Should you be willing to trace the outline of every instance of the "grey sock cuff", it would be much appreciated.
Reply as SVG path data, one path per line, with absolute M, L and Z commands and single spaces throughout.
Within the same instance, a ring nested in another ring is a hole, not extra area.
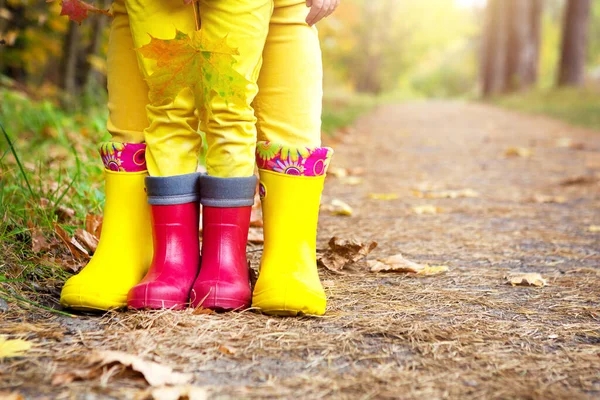
M 254 197 L 257 180 L 256 176 L 244 177 L 221 178 L 204 175 L 201 179 L 202 193 L 200 203 L 205 206 L 224 208 L 229 207 L 239 207 L 252 206 L 254 203 Z
M 192 202 L 196 202 L 200 200 L 200 181 L 201 173 L 193 173 L 189 174 L 164 177 L 146 177 L 145 182 L 149 205 L 170 205 L 183 204 Z

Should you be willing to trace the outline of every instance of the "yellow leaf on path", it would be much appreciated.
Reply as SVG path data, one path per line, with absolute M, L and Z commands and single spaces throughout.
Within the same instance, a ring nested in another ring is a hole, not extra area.
M 348 170 L 347 168 L 335 167 L 330 167 L 327 172 L 328 174 L 333 176 L 337 178 L 341 178 L 349 176 L 348 175 Z
M 19 357 L 24 355 L 27 351 L 31 349 L 32 343 L 28 341 L 20 339 L 7 339 L 3 336 L 0 336 L 0 359 L 4 358 Z
M 448 271 L 448 266 L 432 266 L 419 264 L 404 258 L 400 253 L 392 256 L 374 261 L 368 261 L 367 263 L 371 272 L 393 272 L 410 273 L 427 276 L 436 275 Z
M 179 386 L 168 386 L 152 389 L 151 396 L 153 400 L 177 400 L 181 399 L 194 400 L 206 400 L 208 397 L 208 391 L 203 387 L 188 385 L 181 385 Z
M 345 177 L 339 178 L 341 183 L 347 185 L 353 186 L 362 184 L 363 182 L 363 178 L 356 176 L 349 176 Z
M 535 194 L 533 198 L 533 201 L 537 203 L 554 203 L 561 204 L 566 203 L 567 199 L 563 196 L 555 196 L 539 194 Z
M 328 211 L 334 215 L 346 216 L 350 216 L 353 214 L 353 210 L 348 204 L 341 200 L 337 199 L 333 199 L 330 204 L 327 204 L 322 207 L 323 210 Z
M 228 346 L 224 345 L 220 345 L 218 348 L 218 351 L 226 355 L 233 355 L 238 352 L 237 351 L 237 350 Z
M 546 286 L 547 282 L 539 273 L 515 273 L 507 276 L 506 278 L 509 284 L 513 286 L 532 286 L 541 287 Z
M 0 399 L 5 400 L 24 400 L 24 398 L 20 393 L 16 392 L 0 392 Z
M 398 195 L 395 193 L 370 193 L 368 196 L 369 198 L 379 200 L 393 200 L 398 198 Z
M 441 210 L 440 208 L 432 205 L 422 205 L 420 206 L 416 206 L 411 209 L 413 212 L 419 215 L 428 214 L 436 214 L 442 211 Z
M 592 225 L 588 227 L 588 231 L 591 232 L 595 233 L 600 232 L 600 225 Z
M 425 191 L 413 190 L 412 192 L 415 197 L 433 199 L 437 199 L 448 198 L 452 199 L 461 198 L 475 198 L 480 197 L 479 193 L 472 189 L 468 188 L 466 189 L 458 190 L 454 190 L 436 191 L 438 192 L 430 191 Z
M 95 351 L 90 357 L 90 362 L 99 364 L 102 366 L 115 363 L 119 363 L 141 373 L 151 386 L 174 385 L 179 385 L 189 383 L 193 377 L 191 374 L 187 374 L 174 372 L 172 368 L 158 363 L 146 360 L 134 355 L 118 351 Z
M 517 157 L 526 158 L 531 156 L 532 154 L 532 150 L 528 148 L 522 147 L 509 147 L 503 154 L 507 157 Z
M 556 147 L 559 148 L 568 148 L 576 150 L 581 150 L 585 149 L 585 144 L 581 142 L 575 142 L 572 138 L 565 137 L 558 139 L 556 142 Z

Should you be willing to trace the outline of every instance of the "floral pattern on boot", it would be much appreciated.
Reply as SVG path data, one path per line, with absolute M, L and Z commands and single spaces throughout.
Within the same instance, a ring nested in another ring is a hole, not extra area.
M 257 142 L 256 153 L 256 157 L 258 168 L 288 175 L 301 176 L 325 176 L 333 151 L 330 147 L 319 147 L 313 148 L 288 146 L 272 142 L 265 141 Z
M 146 144 L 142 143 L 138 144 L 131 143 L 109 142 L 101 143 L 100 150 L 100 154 L 105 167 L 108 170 L 118 172 L 142 172 L 147 170 L 145 156 Z

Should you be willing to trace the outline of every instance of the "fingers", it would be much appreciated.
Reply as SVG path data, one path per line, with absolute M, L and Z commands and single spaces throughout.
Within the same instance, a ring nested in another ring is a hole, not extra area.
M 339 4 L 340 0 L 307 0 L 307 6 L 311 8 L 309 13 L 306 19 L 307 24 L 312 26 L 313 25 L 322 19 L 330 15 L 336 9 Z
M 309 14 L 307 15 L 306 20 L 307 24 L 312 26 L 313 25 L 318 21 L 317 17 L 322 8 L 325 1 L 326 0 L 309 0 L 311 3 Z

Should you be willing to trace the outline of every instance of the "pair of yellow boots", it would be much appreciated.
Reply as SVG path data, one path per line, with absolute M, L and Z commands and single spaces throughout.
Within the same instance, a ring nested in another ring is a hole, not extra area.
M 327 167 L 332 151 L 328 148 L 304 149 L 290 151 L 282 146 L 266 142 L 259 142 L 257 152 L 260 180 L 259 189 L 262 201 L 265 244 L 258 279 L 253 293 L 252 306 L 267 314 L 284 315 L 324 315 L 326 306 L 326 297 L 318 276 L 316 261 L 316 234 L 320 199 Z M 100 243 L 92 260 L 79 274 L 70 278 L 63 287 L 60 300 L 62 305 L 79 310 L 106 310 L 126 307 L 128 291 L 143 279 L 152 261 L 152 238 L 150 210 L 145 193 L 144 180 L 146 172 L 117 172 L 106 169 L 104 219 Z

